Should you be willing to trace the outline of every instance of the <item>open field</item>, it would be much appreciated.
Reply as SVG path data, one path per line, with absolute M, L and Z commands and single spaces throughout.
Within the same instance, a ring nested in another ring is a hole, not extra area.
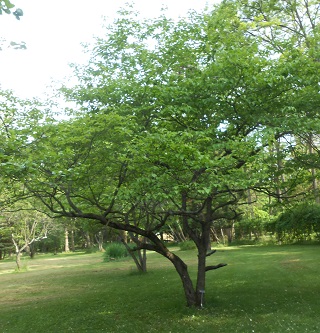
M 220 248 L 218 252 L 208 260 L 213 263 L 226 262 L 229 266 L 208 273 L 205 309 L 199 310 L 186 308 L 182 288 L 178 277 L 170 263 L 155 253 L 148 254 L 148 274 L 137 274 L 131 261 L 103 262 L 101 253 L 90 254 L 48 255 L 24 262 L 29 269 L 20 273 L 14 273 L 15 265 L 13 261 L 0 261 L 0 332 L 22 333 L 63 332 L 119 332 L 123 333 L 146 332 L 184 332 L 249 333 L 320 332 L 319 314 L 320 310 L 320 246 L 281 246 L 265 247 L 245 246 Z M 192 251 L 179 252 L 189 263 L 190 270 L 194 272 L 196 253 Z

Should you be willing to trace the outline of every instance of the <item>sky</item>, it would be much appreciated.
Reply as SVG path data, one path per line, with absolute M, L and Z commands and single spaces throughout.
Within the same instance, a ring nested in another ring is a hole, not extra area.
M 81 44 L 93 42 L 93 36 L 103 36 L 103 30 L 102 25 L 104 16 L 109 23 L 114 20 L 116 13 L 121 7 L 126 7 L 127 0 L 11 0 L 15 7 L 23 9 L 24 15 L 19 21 L 12 15 L 3 14 L 0 18 L 0 38 L 4 38 L 8 42 L 13 41 L 17 42 L 24 41 L 27 46 L 27 50 L 15 50 L 9 47 L 7 42 L 0 53 L 0 89 L 12 89 L 18 97 L 25 98 L 42 97 L 46 94 L 50 96 L 53 86 L 68 79 L 72 72 L 69 63 L 85 63 L 88 56 L 84 53 Z M 205 6 L 214 4 L 218 0 L 135 0 L 134 8 L 138 10 L 142 17 L 156 17 L 164 6 L 168 8 L 167 15 L 174 18 L 185 15 L 191 9 L 199 11 L 205 8 Z

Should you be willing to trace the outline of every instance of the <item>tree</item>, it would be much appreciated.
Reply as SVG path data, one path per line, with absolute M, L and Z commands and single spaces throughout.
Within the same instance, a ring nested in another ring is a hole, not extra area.
M 106 39 L 98 39 L 90 63 L 84 68 L 75 68 L 80 84 L 64 91 L 67 98 L 75 100 L 82 108 L 67 121 L 49 122 L 32 127 L 28 145 L 12 158 L 21 167 L 16 171 L 8 168 L 8 176 L 15 177 L 22 182 L 24 191 L 21 196 L 33 196 L 56 216 L 95 220 L 112 228 L 132 234 L 138 249 L 155 251 L 171 261 L 180 277 L 188 306 L 203 306 L 206 273 L 227 265 L 206 263 L 216 251 L 210 249 L 210 233 L 212 225 L 222 220 L 232 220 L 240 216 L 239 207 L 248 201 L 244 194 L 249 189 L 262 191 L 270 186 L 271 167 L 264 165 L 268 145 L 295 132 L 308 132 L 316 123 L 305 121 L 305 115 L 297 105 L 297 98 L 304 99 L 306 90 L 315 92 L 315 80 L 308 81 L 308 70 L 299 73 L 298 68 L 310 62 L 303 52 L 293 55 L 288 52 L 274 58 L 274 49 L 264 47 L 260 38 L 252 34 L 246 21 L 242 21 L 237 1 L 224 1 L 211 12 L 204 14 L 190 14 L 189 18 L 174 22 L 162 17 L 154 21 L 137 22 L 131 12 L 123 11 L 116 23 L 108 27 Z M 192 281 L 186 263 L 161 240 L 160 234 L 172 220 L 180 220 L 184 234 L 195 242 L 198 252 L 198 266 L 196 282 Z M 319 72 L 318 64 L 312 64 L 313 71 Z M 137 219 L 138 211 L 143 218 Z
M 10 237 L 13 245 L 15 249 L 17 269 L 20 270 L 21 268 L 21 256 L 23 252 L 27 250 L 32 253 L 35 251 L 29 248 L 35 245 L 34 243 L 46 238 L 47 236 L 50 220 L 48 217 L 35 211 L 28 211 L 19 209 L 19 207 L 14 208 L 12 207 L 13 210 L 9 212 L 3 212 L 1 227 L 5 227 L 10 229 Z

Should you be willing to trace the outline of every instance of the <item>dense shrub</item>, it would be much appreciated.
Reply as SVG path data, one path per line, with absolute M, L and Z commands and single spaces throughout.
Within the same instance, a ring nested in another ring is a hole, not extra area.
M 290 209 L 280 214 L 278 218 L 274 220 L 274 222 L 269 225 L 271 231 L 272 231 L 276 234 L 279 241 L 286 241 L 290 242 L 295 241 L 303 241 L 310 240 L 314 237 L 320 240 L 320 205 L 314 204 L 309 204 L 301 204 Z
M 245 218 L 235 223 L 234 227 L 235 231 L 235 235 L 236 239 L 250 239 L 254 238 L 256 240 L 260 238 L 265 232 L 265 227 L 266 221 L 262 219 L 258 218 Z
M 192 250 L 196 249 L 196 245 L 193 241 L 189 240 L 190 241 L 186 241 L 179 243 L 179 246 L 181 251 Z
M 113 243 L 109 243 L 109 244 L 105 246 L 104 259 L 104 261 L 108 261 L 111 259 L 116 259 L 123 258 L 128 256 L 128 252 L 122 243 L 115 242 Z
M 85 253 L 95 253 L 100 252 L 99 247 L 96 245 L 94 245 L 85 249 Z
M 268 213 L 265 211 L 256 207 L 251 207 L 250 214 L 247 212 L 242 215 L 241 219 L 235 222 L 234 226 L 235 236 L 236 240 L 250 240 L 254 239 L 256 241 L 266 234 L 267 230 L 266 229 L 266 225 L 269 221 L 270 217 Z

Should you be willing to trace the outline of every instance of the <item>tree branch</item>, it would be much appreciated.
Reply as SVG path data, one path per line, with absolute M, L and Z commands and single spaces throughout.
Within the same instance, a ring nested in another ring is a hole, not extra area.
M 210 256 L 215 253 L 216 253 L 217 250 L 213 250 L 209 252 L 206 254 L 206 257 Z
M 208 266 L 207 265 L 205 269 L 206 273 L 208 271 L 217 269 L 228 265 L 224 263 L 221 263 L 217 265 Z

